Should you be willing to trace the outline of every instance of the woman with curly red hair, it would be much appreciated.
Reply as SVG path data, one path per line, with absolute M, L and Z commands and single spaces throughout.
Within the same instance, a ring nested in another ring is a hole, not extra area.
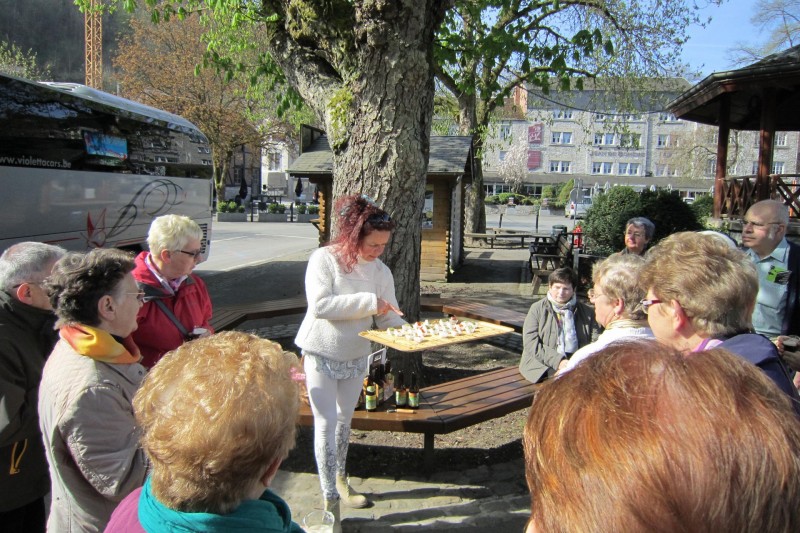
M 368 500 L 349 486 L 345 468 L 351 421 L 368 367 L 369 341 L 359 336 L 359 332 L 371 329 L 374 323 L 380 329 L 404 325 L 395 295 L 393 275 L 380 258 L 395 226 L 390 216 L 364 194 L 341 198 L 334 210 L 339 216 L 336 238 L 329 245 L 314 252 L 309 259 L 305 280 L 308 309 L 295 340 L 305 357 L 304 367 L 310 403 L 314 417 L 314 449 L 326 509 L 336 516 L 335 531 L 340 531 L 340 498 L 347 505 L 358 508 L 368 506 Z

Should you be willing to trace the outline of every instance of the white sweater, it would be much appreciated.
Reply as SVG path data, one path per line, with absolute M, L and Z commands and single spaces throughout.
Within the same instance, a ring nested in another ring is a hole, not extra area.
M 569 371 L 582 361 L 590 357 L 599 351 L 613 343 L 642 339 L 650 339 L 654 338 L 652 332 L 649 327 L 620 327 L 605 330 L 594 343 L 589 344 L 576 351 L 569 359 L 565 368 L 562 372 Z
M 388 267 L 378 259 L 370 262 L 360 260 L 348 274 L 343 270 L 330 247 L 324 247 L 313 252 L 309 259 L 305 280 L 305 286 L 308 309 L 294 342 L 305 352 L 339 361 L 355 360 L 371 353 L 370 342 L 357 334 L 373 328 L 373 322 L 380 329 L 405 324 L 404 320 L 398 315 L 391 311 L 381 316 L 376 315 L 378 297 L 397 307 L 393 277 Z

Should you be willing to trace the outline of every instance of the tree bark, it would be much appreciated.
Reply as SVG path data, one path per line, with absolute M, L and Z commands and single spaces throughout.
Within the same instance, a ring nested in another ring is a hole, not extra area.
M 352 37 L 339 45 L 329 42 L 323 43 L 315 50 L 302 40 L 294 40 L 289 27 L 277 29 L 270 50 L 290 82 L 323 119 L 333 152 L 333 199 L 356 193 L 367 194 L 392 216 L 397 225 L 383 259 L 393 272 L 398 300 L 407 320 L 414 321 L 419 317 L 419 302 L 421 239 L 421 217 L 429 152 L 434 90 L 433 75 L 434 69 L 433 46 L 435 33 L 450 2 L 443 0 L 364 0 L 354 3 L 355 28 L 341 28 L 343 35 Z M 395 357 L 395 366 L 409 375 L 412 370 L 423 377 L 421 353 L 410 357 Z M 348 50 L 345 59 L 330 50 Z

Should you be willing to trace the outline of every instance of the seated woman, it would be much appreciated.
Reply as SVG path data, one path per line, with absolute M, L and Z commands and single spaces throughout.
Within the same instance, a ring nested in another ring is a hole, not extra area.
M 298 532 L 303 531 L 292 519 L 288 505 L 268 488 L 280 465 L 294 445 L 299 405 L 299 389 L 293 378 L 297 359 L 273 342 L 240 332 L 225 332 L 186 343 L 163 358 L 149 373 L 134 400 L 135 417 L 142 432 L 141 443 L 151 463 L 151 472 L 144 486 L 127 497 L 115 511 L 107 528 L 109 532 L 159 532 L 166 531 L 227 532 L 231 531 Z
M 655 226 L 652 221 L 644 217 L 634 217 L 627 221 L 624 235 L 625 248 L 619 253 L 624 254 L 629 254 L 643 256 L 649 243 L 651 242 L 655 232 Z
M 719 346 L 738 354 L 760 368 L 782 390 L 795 401 L 795 405 L 800 415 L 800 399 L 775 345 L 766 337 L 752 332 L 752 316 L 759 288 L 755 265 L 746 254 L 715 237 L 694 232 L 680 232 L 669 236 L 650 251 L 639 281 L 648 298 L 642 302 L 649 323 L 659 341 L 687 353 L 700 351 Z
M 202 229 L 189 217 L 176 215 L 165 215 L 152 220 L 147 239 L 149 251 L 140 253 L 136 258 L 136 267 L 133 274 L 145 294 L 145 303 L 138 315 L 138 329 L 133 337 L 143 354 L 142 364 L 148 368 L 152 367 L 164 353 L 179 346 L 188 339 L 214 333 L 209 323 L 212 315 L 212 305 L 205 283 L 192 272 L 201 259 Z
M 571 268 L 561 268 L 552 272 L 548 278 L 549 289 L 546 296 L 531 306 L 523 326 L 523 352 L 519 367 L 521 373 L 525 378 L 534 383 L 551 376 L 566 365 L 568 358 L 581 347 L 595 340 L 598 328 L 591 309 L 585 304 L 578 301 L 575 292 L 575 277 Z
M 526 476 L 531 495 L 531 516 L 527 532 L 748 532 L 800 532 L 800 430 L 788 399 L 754 366 L 722 349 L 709 350 L 703 357 L 686 357 L 672 348 L 650 341 L 636 341 L 608 347 L 560 378 L 548 381 L 537 391 L 524 432 Z
M 38 405 L 41 431 L 44 439 L 52 487 L 52 504 L 48 521 L 48 531 L 102 531 L 118 502 L 144 482 L 147 467 L 144 455 L 139 448 L 131 402 L 146 372 L 139 363 L 140 355 L 130 336 L 136 328 L 136 316 L 141 304 L 141 294 L 131 273 L 135 265 L 128 254 L 116 249 L 96 249 L 86 254 L 68 254 L 56 263 L 46 286 L 57 317 L 60 337 L 43 370 Z
M 594 286 L 589 292 L 590 301 L 594 304 L 596 322 L 605 329 L 594 342 L 580 349 L 570 358 L 561 372 L 568 371 L 584 360 L 611 343 L 653 337 L 652 332 L 648 326 L 640 303 L 645 294 L 638 284 L 639 272 L 644 263 L 643 258 L 637 255 L 614 254 L 593 267 L 593 278 Z

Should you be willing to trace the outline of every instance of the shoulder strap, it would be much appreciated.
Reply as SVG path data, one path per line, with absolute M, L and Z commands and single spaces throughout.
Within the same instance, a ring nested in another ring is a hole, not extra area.
M 157 298 L 153 300 L 153 301 L 169 319 L 173 322 L 176 327 L 180 332 L 184 338 L 188 337 L 189 333 L 182 323 L 178 319 L 170 309 L 166 305 L 161 298 Z

